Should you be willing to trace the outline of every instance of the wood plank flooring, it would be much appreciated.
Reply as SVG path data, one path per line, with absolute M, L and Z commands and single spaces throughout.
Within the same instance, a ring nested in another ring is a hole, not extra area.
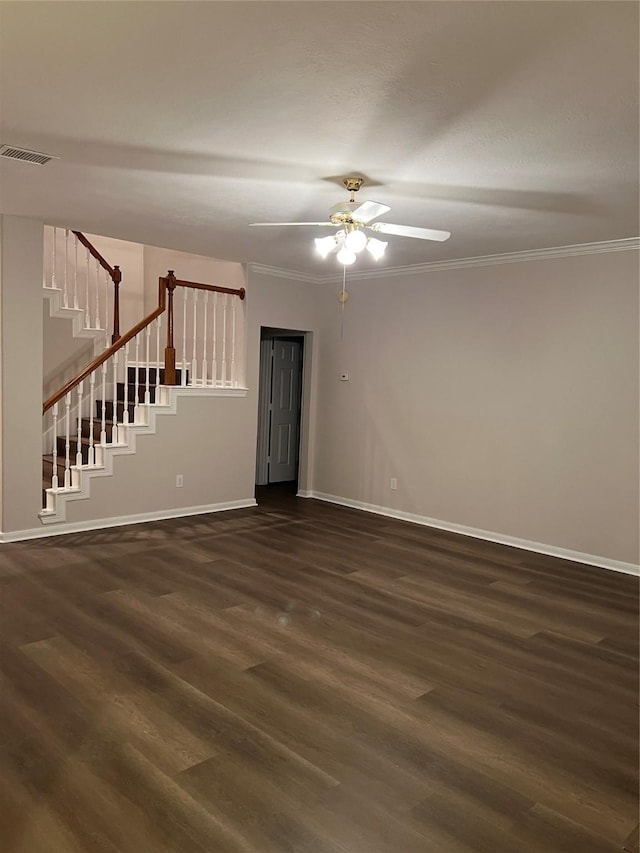
M 604 853 L 636 848 L 638 815 L 638 582 L 636 578 L 291 496 L 284 488 L 259 494 L 260 507 L 2 546 L 0 556 L 0 850 L 4 853 L 466 853 Z

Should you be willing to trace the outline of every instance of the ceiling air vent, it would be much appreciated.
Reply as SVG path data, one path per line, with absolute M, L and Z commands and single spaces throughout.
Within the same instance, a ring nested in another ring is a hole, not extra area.
M 0 145 L 0 157 L 18 160 L 39 165 L 43 165 L 54 159 L 61 159 L 57 157 L 39 152 L 8 145 Z

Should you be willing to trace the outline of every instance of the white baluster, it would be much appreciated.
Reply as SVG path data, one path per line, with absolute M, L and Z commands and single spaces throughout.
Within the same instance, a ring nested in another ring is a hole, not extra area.
M 226 348 L 227 326 L 227 306 L 228 294 L 225 293 L 223 303 L 222 342 L 222 373 L 221 378 L 223 386 L 226 386 L 227 382 Z
M 65 397 L 65 460 L 64 483 L 64 487 L 65 489 L 69 488 L 71 484 L 70 461 L 70 414 L 71 396 L 68 392 Z
M 193 326 L 192 359 L 191 370 L 192 372 L 191 385 L 195 385 L 197 381 L 197 370 L 196 347 L 197 312 L 198 290 L 193 290 Z
M 100 298 L 99 294 L 100 290 L 99 283 L 100 264 L 96 259 L 95 264 L 95 285 L 94 289 L 95 297 L 95 328 L 96 330 L 101 328 L 100 305 Z
M 90 273 L 90 256 L 88 251 L 85 247 L 86 257 L 86 290 L 85 313 L 85 328 L 89 329 L 91 328 L 90 305 L 90 287 L 89 283 Z
M 74 233 L 74 309 L 78 309 L 79 305 L 78 300 L 78 237 Z
M 150 390 L 149 375 L 150 371 L 149 367 L 150 355 L 150 344 L 151 326 L 149 325 L 145 327 L 146 349 L 146 360 L 145 377 L 146 381 L 145 396 L 145 405 L 147 408 L 147 412 L 146 423 L 149 423 L 148 410 L 151 401 L 150 398 Z
M 78 468 L 82 467 L 83 463 L 82 454 L 82 407 L 83 387 L 84 383 L 81 381 L 77 387 L 77 438 L 76 459 L 75 463 Z
M 100 464 L 104 466 L 104 449 L 106 445 L 106 406 L 107 402 L 106 398 L 107 362 L 106 360 L 101 366 L 102 380 L 102 394 L 101 417 L 100 448 Z
M 204 291 L 204 303 L 203 322 L 202 326 L 203 332 L 203 347 L 202 370 L 202 384 L 206 386 L 207 382 L 208 363 L 207 358 L 207 317 L 208 299 L 209 295 L 208 291 Z
M 64 266 L 63 289 L 63 304 L 64 308 L 68 308 L 68 245 L 69 229 L 64 229 Z
M 111 444 L 115 444 L 119 443 L 118 428 L 118 417 L 117 413 L 118 397 L 118 373 L 119 357 L 120 351 L 117 351 L 113 356 L 113 399 L 112 428 Z
M 237 297 L 232 297 L 232 349 L 231 354 L 231 385 L 237 388 L 235 355 L 236 345 L 236 305 Z
M 46 259 L 48 247 L 47 242 L 47 227 L 45 226 L 43 238 L 43 288 L 48 288 L 46 270 Z
M 138 334 L 135 339 L 135 364 L 134 387 L 134 398 L 135 402 L 134 407 L 134 423 L 140 423 L 139 412 L 140 412 L 139 387 L 139 359 L 140 335 Z
M 159 401 L 160 369 L 160 340 L 161 320 L 162 314 L 156 319 L 156 373 L 155 375 L 156 379 L 155 402 L 158 403 Z
M 105 348 L 109 347 L 109 330 L 110 326 L 109 317 L 109 308 L 110 304 L 109 295 L 109 283 L 111 280 L 107 271 L 103 270 L 104 284 L 104 299 L 105 321 Z
M 58 416 L 58 403 L 56 402 L 53 407 L 53 427 L 52 425 L 53 433 L 53 442 L 52 465 L 53 465 L 52 474 L 51 488 L 57 491 L 58 487 L 57 458 L 57 438 Z
M 217 311 L 218 293 L 214 292 L 213 315 L 213 338 L 212 345 L 213 349 L 212 366 L 212 376 L 213 386 L 217 385 Z
M 57 229 L 54 225 L 53 230 L 52 255 L 52 275 L 51 279 L 52 283 L 52 287 L 54 290 L 57 286 L 56 281 L 57 281 L 56 274 L 56 245 L 57 237 L 56 233 Z
M 125 433 L 123 437 L 123 441 L 127 441 L 126 427 L 129 423 L 129 376 L 128 372 L 129 352 L 129 343 L 128 341 L 124 348 L 124 402 L 123 417 L 122 421 L 125 427 Z
M 48 242 L 49 226 L 45 226 L 43 234 L 43 288 L 48 288 L 49 287 L 47 279 L 47 267 L 46 260 L 48 252 Z
M 188 296 L 189 290 L 186 288 L 182 288 L 183 297 L 182 301 L 183 317 L 182 353 L 181 384 L 183 387 L 187 385 L 187 372 L 186 339 L 186 322 L 188 303 Z
M 89 466 L 94 466 L 96 463 L 96 458 L 94 442 L 94 422 L 95 400 L 95 391 L 96 373 L 95 371 L 90 374 L 89 424 L 89 444 L 87 464 Z

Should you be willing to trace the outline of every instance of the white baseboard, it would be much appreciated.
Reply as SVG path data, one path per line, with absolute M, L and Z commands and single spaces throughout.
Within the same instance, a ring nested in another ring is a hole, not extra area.
M 43 527 L 4 533 L 0 532 L 0 544 L 54 536 L 86 531 L 115 527 L 148 522 L 224 511 L 228 510 L 252 507 L 257 505 L 254 497 L 241 500 L 158 511 L 133 515 L 90 520 L 81 522 L 60 523 L 54 526 Z
M 312 498 L 409 522 L 448 531 L 529 551 L 543 554 L 636 576 L 640 574 L 640 567 L 634 564 L 619 561 L 518 538 L 405 512 L 389 508 L 311 490 L 302 490 L 297 493 L 298 497 Z

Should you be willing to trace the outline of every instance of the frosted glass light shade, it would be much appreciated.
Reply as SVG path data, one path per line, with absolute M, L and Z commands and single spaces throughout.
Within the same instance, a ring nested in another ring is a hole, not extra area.
M 325 259 L 329 253 L 335 249 L 336 245 L 336 238 L 332 235 L 321 238 L 315 238 L 314 243 L 319 254 Z
M 345 266 L 353 264 L 356 260 L 356 254 L 348 249 L 345 244 L 340 250 L 337 255 L 338 262 Z
M 376 261 L 380 259 L 384 254 L 388 243 L 384 241 L 379 240 L 376 238 L 369 238 L 367 245 L 367 249 L 372 256 Z
M 348 233 L 345 240 L 345 245 L 351 252 L 358 253 L 365 249 L 367 245 L 367 238 L 363 231 L 356 229 Z

